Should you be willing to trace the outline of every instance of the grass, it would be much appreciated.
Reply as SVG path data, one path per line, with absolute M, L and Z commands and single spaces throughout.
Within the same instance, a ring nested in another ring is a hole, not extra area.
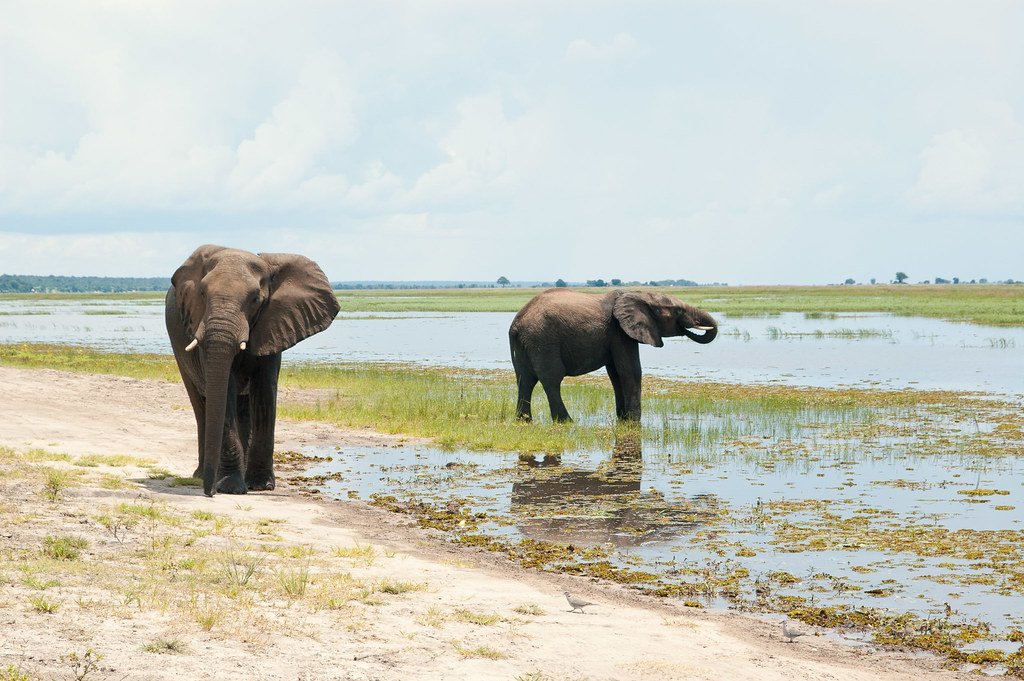
M 32 608 L 38 612 L 46 614 L 52 614 L 59 610 L 62 604 L 58 602 L 52 602 L 46 599 L 44 595 L 39 594 L 37 595 L 33 595 L 28 598 L 28 601 Z
M 482 657 L 494 660 L 502 659 L 507 656 L 499 651 L 487 646 L 479 646 L 475 648 L 470 648 L 461 644 L 457 641 L 452 641 L 453 646 L 464 658 Z
M 772 286 L 655 288 L 706 310 L 733 315 L 757 315 L 791 312 L 803 313 L 811 318 L 827 318 L 829 314 L 873 312 L 931 317 L 976 323 L 1019 326 L 1024 324 L 1023 286 L 1015 284 L 904 285 L 880 284 L 860 286 L 820 286 L 816 287 Z M 347 313 L 364 312 L 515 312 L 541 289 L 497 289 L 346 290 L 337 292 L 342 311 Z M 583 288 L 587 292 L 602 293 L 612 289 Z
M 56 560 L 69 561 L 73 561 L 78 559 L 82 550 L 88 547 L 88 541 L 80 537 L 63 536 L 59 537 L 51 536 L 47 536 L 44 541 L 43 555 Z
M 496 613 L 492 613 L 486 614 L 473 612 L 467 609 L 462 609 L 455 612 L 457 618 L 461 621 L 482 626 L 488 626 L 499 622 L 502 618 Z
M 557 453 L 575 449 L 612 448 L 616 443 L 635 437 L 636 426 L 615 421 L 612 389 L 606 377 L 596 374 L 565 380 L 562 394 L 576 421 L 568 424 L 551 423 L 543 391 L 536 389 L 533 402 L 534 423 L 520 423 L 513 418 L 515 392 L 512 371 L 488 371 L 378 363 L 327 364 L 297 363 L 283 366 L 280 382 L 282 388 L 316 388 L 327 395 L 316 401 L 279 399 L 278 415 L 286 418 L 321 420 L 345 427 L 365 427 L 387 432 L 429 436 L 442 446 L 489 450 Z M 751 386 L 665 380 L 648 377 L 644 383 L 644 422 L 639 434 L 643 440 L 665 447 L 701 445 L 710 450 L 721 439 L 753 435 L 768 428 L 777 433 L 798 428 L 812 416 L 824 421 L 865 421 L 871 409 L 909 409 L 926 402 L 962 402 L 965 397 L 951 393 L 888 392 L 879 390 L 820 390 L 777 385 Z M 76 365 L 80 370 L 142 377 L 153 373 L 154 359 L 149 355 L 83 355 L 78 347 L 18 346 L 16 362 L 40 366 L 51 360 L 58 366 Z M 54 482 L 46 488 L 58 496 L 70 482 L 54 472 Z M 0 346 L 0 363 L 7 362 L 9 346 Z M 37 450 L 38 457 L 48 459 L 62 456 Z M 194 480 L 181 478 L 172 484 L 197 484 Z M 173 371 L 173 361 L 167 358 L 168 367 Z
M 57 501 L 63 494 L 66 489 L 70 486 L 73 475 L 67 470 L 51 468 L 47 467 L 42 471 L 45 478 L 43 489 L 41 493 L 44 497 L 52 501 Z
M 142 646 L 142 650 L 146 652 L 166 654 L 184 654 L 187 650 L 186 646 L 181 642 L 175 639 L 160 639 L 151 643 Z

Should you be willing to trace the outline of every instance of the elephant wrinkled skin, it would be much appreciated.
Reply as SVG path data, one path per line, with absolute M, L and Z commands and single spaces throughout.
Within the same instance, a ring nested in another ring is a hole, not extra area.
M 563 288 L 545 290 L 533 298 L 517 313 L 509 329 L 510 348 L 518 389 L 516 415 L 520 420 L 532 419 L 531 400 L 535 385 L 539 380 L 547 396 L 552 419 L 556 421 L 571 421 L 561 397 L 560 386 L 564 376 L 579 376 L 605 366 L 614 389 L 617 415 L 620 419 L 639 420 L 641 415 L 641 368 L 638 343 L 643 342 L 658 347 L 663 347 L 663 337 L 683 335 L 701 344 L 712 342 L 717 334 L 718 324 L 708 313 L 663 293 L 617 290 L 601 295 L 583 293 Z
M 165 320 L 173 352 L 196 418 L 198 434 L 198 466 L 193 476 L 202 478 L 205 495 L 213 496 L 217 491 L 242 495 L 248 490 L 274 490 L 273 453 L 277 387 L 282 352 L 302 340 L 329 327 L 340 308 L 329 281 L 316 263 L 298 254 L 258 254 L 210 245 L 201 246 L 176 270 L 166 297 Z

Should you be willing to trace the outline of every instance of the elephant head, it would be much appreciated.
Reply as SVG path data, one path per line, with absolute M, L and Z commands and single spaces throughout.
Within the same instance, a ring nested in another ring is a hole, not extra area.
M 328 328 L 340 308 L 327 278 L 316 263 L 301 255 L 285 254 L 257 254 L 206 244 L 198 249 L 174 272 L 168 298 L 168 327 L 184 379 L 187 366 L 194 367 L 189 377 L 203 397 L 205 424 L 199 424 L 201 449 L 200 454 L 204 491 L 210 496 L 216 491 L 228 393 L 233 364 L 240 352 L 255 358 L 277 355 L 307 337 Z
M 613 315 L 625 333 L 636 341 L 658 347 L 664 346 L 663 337 L 683 335 L 701 344 L 709 343 L 716 338 L 718 327 L 713 317 L 704 311 L 665 294 L 654 292 L 622 291 L 613 304 Z M 694 333 L 694 329 L 703 333 Z

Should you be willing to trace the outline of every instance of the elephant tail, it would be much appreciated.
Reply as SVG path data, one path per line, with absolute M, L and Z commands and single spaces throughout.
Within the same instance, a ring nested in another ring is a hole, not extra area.
M 510 354 L 512 363 L 517 375 L 520 373 L 520 367 L 525 358 L 524 354 L 525 350 L 520 340 L 518 330 L 514 322 L 509 331 L 509 336 Z

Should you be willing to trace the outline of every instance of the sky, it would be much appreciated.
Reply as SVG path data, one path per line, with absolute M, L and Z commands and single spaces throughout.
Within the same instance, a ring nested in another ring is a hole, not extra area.
M 948 278 L 1024 279 L 1024 5 L 1018 0 L 733 0 L 394 0 L 354 1 L 174 0 L 0 0 L 0 273 L 166 277 L 200 244 L 211 243 L 254 251 L 302 253 L 317 261 L 332 281 L 397 280 L 553 281 L 686 279 L 735 285 L 891 281 L 899 270 L 912 282 Z

